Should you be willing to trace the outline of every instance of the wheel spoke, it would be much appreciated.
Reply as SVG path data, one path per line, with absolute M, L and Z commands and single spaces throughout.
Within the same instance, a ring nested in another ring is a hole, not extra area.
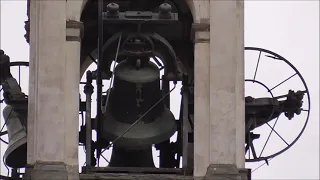
M 271 130 L 265 143 L 260 153 L 259 157 L 261 157 L 262 154 L 270 138 L 273 131 L 274 130 Z M 280 116 L 278 116 L 272 128 L 273 129 L 274 129 L 277 123 Z
M 101 154 L 105 152 L 107 149 L 103 149 L 101 152 Z
M 1 132 L 2 132 L 6 124 L 5 121 L 0 131 Z
M 6 144 L 8 145 L 8 142 L 7 142 L 1 138 L 0 137 L 0 141 L 1 141 Z
M 106 162 L 110 164 L 109 160 L 106 159 L 106 156 L 105 158 L 101 152 L 101 156 Z
M 250 172 L 252 173 L 259 169 L 265 165 L 266 165 L 269 160 L 269 162 L 274 158 L 271 158 L 267 161 L 266 161 L 258 167 Z
M 93 58 L 91 54 L 89 52 L 89 55 L 88 55 L 92 61 L 96 64 L 97 64 L 97 61 Z
M 282 136 L 269 125 L 269 123 L 265 123 L 272 129 L 273 132 L 277 134 L 279 138 L 281 138 L 289 147 L 289 143 L 286 142 Z
M 259 51 L 259 55 L 258 60 L 256 66 L 253 80 L 255 80 L 258 68 L 259 64 L 262 51 Z
M 18 66 L 18 82 L 20 86 L 21 84 L 21 66 Z
M 282 84 L 290 79 L 296 75 L 298 74 L 296 73 L 294 74 L 288 78 L 278 84 L 269 90 L 269 92 L 276 88 Z
M 162 67 L 162 65 L 157 58 L 153 56 L 152 58 L 158 66 Z
M 1 94 L 1 93 L 3 89 L 3 87 L 1 87 L 0 92 L 0 98 L 2 97 Z M 4 99 L 0 99 L 0 104 L 4 101 Z
M 0 137 L 7 134 L 9 133 L 6 131 L 2 131 L 4 132 L 0 132 Z

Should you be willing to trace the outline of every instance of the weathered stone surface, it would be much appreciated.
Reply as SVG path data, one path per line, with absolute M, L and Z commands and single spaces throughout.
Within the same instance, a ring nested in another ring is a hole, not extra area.
M 243 1 L 210 1 L 210 79 L 210 93 L 209 97 L 210 101 L 210 131 L 208 144 L 210 151 L 210 164 L 233 164 L 240 168 L 244 168 L 245 162 L 244 152 L 245 136 L 244 130 L 245 120 L 244 85 L 244 12 Z
M 74 180 L 79 179 L 78 164 L 78 147 L 79 93 L 79 89 L 80 49 L 81 45 L 79 41 L 66 41 L 66 35 L 74 37 L 80 36 L 80 29 L 70 28 L 70 21 L 67 27 L 67 8 L 66 1 L 30 1 L 30 55 L 29 78 L 28 115 L 28 150 L 27 163 L 31 165 L 25 178 L 42 180 L 59 179 Z M 73 23 L 82 24 L 73 20 Z
M 69 166 L 61 162 L 50 162 L 52 163 L 46 162 L 37 162 L 34 166 L 30 166 L 26 168 L 26 172 L 23 178 L 25 180 L 74 180 L 79 179 L 78 169 L 77 167 Z
M 251 169 L 240 169 L 239 171 L 241 178 L 241 180 L 251 180 Z
M 234 164 L 238 168 L 244 168 L 244 122 L 244 57 L 243 53 L 244 43 L 244 13 L 243 0 L 237 1 L 192 1 L 199 6 L 193 10 L 197 10 L 200 12 L 192 14 L 200 17 L 195 17 L 195 23 L 198 23 L 197 19 L 209 19 L 209 27 L 194 28 L 195 32 L 195 49 L 194 53 L 195 65 L 194 69 L 195 75 L 195 84 L 194 111 L 195 115 L 194 134 L 194 175 L 197 177 L 202 177 L 206 175 L 207 167 L 211 164 Z
M 219 164 L 215 165 L 211 164 L 207 169 L 207 172 L 204 178 L 204 180 L 241 180 L 241 175 L 240 177 L 239 171 L 235 165 L 229 165 Z

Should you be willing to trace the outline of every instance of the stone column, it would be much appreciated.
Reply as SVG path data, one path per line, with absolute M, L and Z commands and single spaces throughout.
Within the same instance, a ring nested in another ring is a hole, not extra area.
M 74 180 L 79 179 L 78 168 L 78 121 L 79 73 L 79 42 L 67 42 L 66 1 L 47 1 L 31 0 L 30 5 L 30 70 L 28 117 L 28 152 L 27 161 L 28 165 L 25 177 L 25 179 L 39 179 L 43 180 L 58 179 L 65 180 L 70 179 Z
M 205 177 L 205 179 L 241 179 L 239 172 L 240 169 L 244 168 L 244 162 L 245 158 L 244 151 L 245 138 L 244 129 L 245 124 L 244 93 L 244 2 L 240 0 L 232 1 L 210 1 L 210 35 L 207 39 L 210 39 L 210 43 L 200 42 L 195 42 L 195 128 L 194 177 Z M 197 32 L 203 35 L 209 33 Z

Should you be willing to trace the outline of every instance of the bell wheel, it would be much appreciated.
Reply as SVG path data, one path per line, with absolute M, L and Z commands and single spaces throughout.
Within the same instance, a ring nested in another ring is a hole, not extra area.
M 296 67 L 283 57 L 271 51 L 265 49 L 254 47 L 245 47 L 245 78 L 246 124 L 246 133 L 245 156 L 246 162 L 268 161 L 286 151 L 296 143 L 302 135 L 307 125 L 310 112 L 310 94 L 306 83 L 303 77 Z M 265 108 L 258 110 L 258 108 Z

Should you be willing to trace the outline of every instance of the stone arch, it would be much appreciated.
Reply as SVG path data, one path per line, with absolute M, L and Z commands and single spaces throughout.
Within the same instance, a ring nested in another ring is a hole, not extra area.
M 72 20 L 81 22 L 80 21 L 81 15 L 84 8 L 88 1 L 89 0 L 67 0 L 67 20 Z
M 209 24 L 210 10 L 210 0 L 176 0 L 179 1 L 185 1 L 191 12 L 193 19 L 193 23 L 200 24 Z M 87 4 L 88 0 L 81 0 L 77 1 L 69 0 L 71 5 L 76 7 L 71 8 L 70 11 L 71 15 L 75 13 L 76 11 L 77 18 L 79 22 L 81 17 L 81 16 L 86 4 Z M 84 63 L 80 68 L 80 77 L 82 77 L 85 71 L 90 65 L 93 62 L 89 59 L 93 58 L 96 59 L 97 57 L 97 49 L 95 49 L 90 53 L 91 57 L 88 56 L 84 57 Z M 74 16 L 69 16 L 72 17 Z
M 88 1 L 89 0 L 67 0 L 66 4 L 67 8 L 67 18 L 66 16 L 67 21 L 72 21 L 81 22 L 81 19 L 82 13 Z M 82 77 L 82 74 L 81 75 Z
M 185 0 L 189 7 L 192 14 L 194 23 L 210 23 L 208 22 L 203 22 L 205 21 L 209 21 L 210 13 L 210 0 L 200 0 L 202 1 L 196 0 Z

